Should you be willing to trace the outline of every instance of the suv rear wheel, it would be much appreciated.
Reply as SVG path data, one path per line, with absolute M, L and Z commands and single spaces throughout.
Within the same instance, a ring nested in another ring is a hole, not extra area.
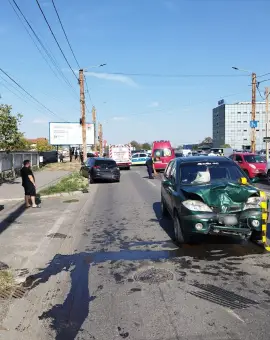
M 165 198 L 161 197 L 161 212 L 163 217 L 165 217 L 169 216 L 168 210 L 166 206 L 166 202 L 165 204 L 164 199 Z
M 89 179 L 89 184 L 93 184 L 94 182 L 94 181 L 92 177 L 90 172 L 88 177 Z

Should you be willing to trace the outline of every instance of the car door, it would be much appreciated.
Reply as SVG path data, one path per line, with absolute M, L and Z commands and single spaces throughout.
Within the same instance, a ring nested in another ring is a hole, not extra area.
M 162 192 L 161 192 L 164 202 L 166 206 L 170 212 L 171 214 L 171 177 L 170 177 L 173 164 L 176 162 L 172 161 L 168 163 L 168 165 L 166 169 L 165 169 L 163 182 L 162 187 Z
M 136 164 L 134 165 L 138 164 L 139 158 L 139 154 L 137 153 L 133 155 L 132 156 L 132 164 Z
M 145 164 L 147 159 L 147 155 L 144 153 L 140 153 L 139 156 L 139 164 L 144 165 Z
M 170 211 L 171 215 L 173 213 L 174 205 L 174 201 L 176 190 L 176 162 L 172 160 L 172 164 L 170 169 L 169 180 L 169 184 L 167 187 L 167 202 L 168 202 L 167 206 Z
M 82 175 L 87 178 L 89 177 L 89 171 L 92 166 L 94 162 L 94 159 L 92 158 L 88 158 L 84 164 L 82 170 Z

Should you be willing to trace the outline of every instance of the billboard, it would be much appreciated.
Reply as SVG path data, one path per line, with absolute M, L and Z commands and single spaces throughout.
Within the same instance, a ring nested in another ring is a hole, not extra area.
M 49 124 L 49 141 L 51 145 L 82 145 L 82 127 L 79 123 L 75 123 L 69 122 L 67 123 L 51 122 Z M 87 145 L 94 145 L 94 124 L 86 123 L 86 141 Z

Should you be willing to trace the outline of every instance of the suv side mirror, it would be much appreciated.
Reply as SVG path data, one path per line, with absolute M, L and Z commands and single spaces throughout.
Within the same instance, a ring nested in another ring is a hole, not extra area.
M 162 183 L 165 187 L 167 187 L 171 185 L 171 181 L 168 179 L 164 179 Z

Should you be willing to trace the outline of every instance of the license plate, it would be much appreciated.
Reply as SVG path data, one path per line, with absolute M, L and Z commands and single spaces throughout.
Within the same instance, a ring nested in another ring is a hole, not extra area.
M 230 226 L 233 226 L 238 224 L 238 220 L 236 216 L 232 215 L 229 215 L 225 216 L 220 216 L 219 221 L 219 223 Z

